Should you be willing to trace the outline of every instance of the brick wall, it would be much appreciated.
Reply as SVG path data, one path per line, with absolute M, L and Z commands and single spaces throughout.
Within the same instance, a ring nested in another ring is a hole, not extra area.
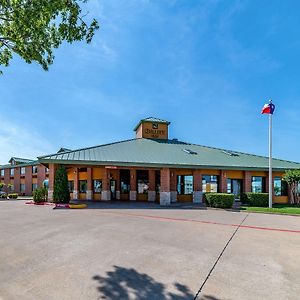
M 43 183 L 46 178 L 46 176 L 45 167 L 42 165 L 38 165 L 37 181 L 38 187 L 43 187 Z
M 18 167 L 19 168 L 15 168 L 14 175 L 14 183 L 13 181 L 14 188 L 14 192 L 19 194 L 20 192 L 20 187 L 21 179 L 20 172 L 20 168 Z
M 161 169 L 161 192 L 170 192 L 170 169 L 168 168 L 165 168 Z
M 221 170 L 220 175 L 220 192 L 223 193 L 227 193 L 227 175 L 225 170 Z
M 31 196 L 32 194 L 32 166 L 26 166 L 25 169 L 25 195 L 27 196 Z
M 244 174 L 244 188 L 243 192 L 251 192 L 252 190 L 252 175 L 250 171 L 245 171 Z

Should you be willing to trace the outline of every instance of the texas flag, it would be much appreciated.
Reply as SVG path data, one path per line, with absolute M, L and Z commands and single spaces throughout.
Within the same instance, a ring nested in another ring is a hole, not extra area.
M 271 102 L 269 104 L 265 104 L 262 109 L 261 114 L 273 114 L 273 113 L 275 109 L 275 105 Z

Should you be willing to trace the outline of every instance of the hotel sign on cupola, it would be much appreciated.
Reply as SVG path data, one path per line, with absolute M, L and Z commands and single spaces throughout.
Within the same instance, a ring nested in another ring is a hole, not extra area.
M 135 129 L 137 138 L 161 139 L 168 139 L 168 126 L 170 123 L 166 121 L 162 120 L 159 122 L 155 122 L 151 120 L 143 119 L 138 125 Z
M 151 123 L 145 123 L 144 126 L 144 137 L 147 138 L 166 139 L 168 135 L 167 132 L 167 127 L 165 124 Z

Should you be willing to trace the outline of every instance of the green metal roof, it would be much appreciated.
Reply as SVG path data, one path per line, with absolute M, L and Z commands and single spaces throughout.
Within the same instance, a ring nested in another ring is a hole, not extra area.
M 247 169 L 268 170 L 268 158 L 266 157 L 204 146 L 187 143 L 174 140 L 158 140 L 141 138 L 129 140 L 66 152 L 43 156 L 38 158 L 41 163 L 83 164 L 88 165 L 96 164 L 97 165 L 133 166 L 156 167 L 196 168 L 225 169 Z M 277 159 L 273 159 L 273 170 L 300 169 L 300 163 L 293 162 Z
M 11 159 L 9 161 L 10 164 L 13 160 L 18 164 L 25 163 L 30 163 L 34 161 L 35 160 L 22 158 L 15 157 L 11 157 Z
M 0 165 L 0 169 L 6 169 L 15 168 L 22 167 L 31 166 L 38 165 L 39 163 L 39 161 L 37 160 L 33 160 L 27 163 L 20 163 L 16 165 L 7 164 L 5 165 Z
M 169 125 L 170 123 L 170 122 L 165 120 L 153 117 L 150 117 L 143 119 L 139 121 L 139 123 L 135 126 L 134 131 L 136 131 L 140 125 L 141 124 L 145 122 L 149 122 L 158 123 L 165 124 Z
M 61 148 L 56 152 L 59 153 L 71 151 L 73 150 L 66 148 L 61 147 L 63 148 Z
M 21 167 L 37 165 L 40 163 L 38 162 L 40 161 L 36 160 L 21 158 L 13 157 L 9 160 L 10 164 L 0 165 L 0 169 L 7 169 Z M 16 161 L 16 164 L 14 165 L 11 164 L 11 161 L 14 160 Z

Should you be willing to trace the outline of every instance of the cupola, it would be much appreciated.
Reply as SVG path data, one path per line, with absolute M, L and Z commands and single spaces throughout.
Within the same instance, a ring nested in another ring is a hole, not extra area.
M 136 133 L 136 138 L 140 138 L 159 139 L 168 139 L 168 127 L 170 123 L 169 121 L 164 120 L 152 117 L 150 117 L 140 120 L 140 121 L 134 129 Z

